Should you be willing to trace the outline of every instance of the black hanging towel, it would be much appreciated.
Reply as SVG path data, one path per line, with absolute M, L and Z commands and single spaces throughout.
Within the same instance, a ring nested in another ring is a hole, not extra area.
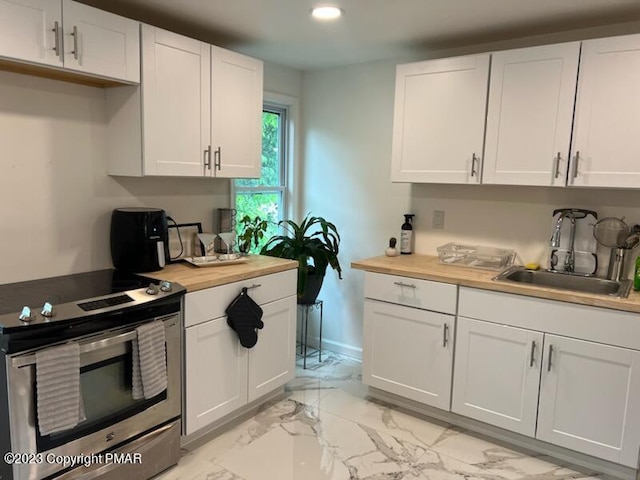
M 228 324 L 237 334 L 241 344 L 246 348 L 251 348 L 256 344 L 258 339 L 257 330 L 263 328 L 264 324 L 261 319 L 263 314 L 261 307 L 247 294 L 247 288 L 242 288 L 241 292 L 231 303 L 226 310 Z

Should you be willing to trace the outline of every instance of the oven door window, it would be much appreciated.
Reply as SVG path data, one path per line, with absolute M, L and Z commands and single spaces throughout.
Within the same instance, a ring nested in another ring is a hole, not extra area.
M 81 356 L 80 382 L 83 406 L 86 419 L 78 424 L 75 428 L 49 435 L 41 436 L 36 428 L 36 439 L 38 451 L 46 451 L 115 424 L 144 410 L 157 403 L 164 401 L 167 397 L 167 390 L 150 399 L 142 399 L 134 400 L 132 392 L 132 366 L 131 343 L 120 345 L 119 350 L 113 349 L 96 352 Z

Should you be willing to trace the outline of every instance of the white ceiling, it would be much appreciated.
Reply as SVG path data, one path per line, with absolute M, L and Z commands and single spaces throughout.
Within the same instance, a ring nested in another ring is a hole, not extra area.
M 325 2 L 315 0 L 80 0 L 85 3 L 213 43 L 269 61 L 305 70 L 316 69 L 383 59 L 408 57 L 420 52 L 527 36 L 640 20 L 640 0 L 338 0 Z M 310 18 L 309 11 L 314 4 L 328 4 L 339 5 L 346 12 L 342 18 L 332 23 L 320 23 Z

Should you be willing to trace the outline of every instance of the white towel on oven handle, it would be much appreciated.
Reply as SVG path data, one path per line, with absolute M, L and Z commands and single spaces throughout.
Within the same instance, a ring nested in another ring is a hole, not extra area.
M 36 405 L 39 431 L 42 436 L 70 429 L 78 425 L 85 417 L 80 386 L 80 349 L 78 343 L 74 342 L 63 345 L 44 349 L 36 352 Z
M 150 399 L 167 389 L 166 347 L 164 323 L 159 320 L 144 324 L 136 328 L 137 337 L 132 343 L 132 363 L 133 367 L 132 378 L 132 394 L 134 399 Z

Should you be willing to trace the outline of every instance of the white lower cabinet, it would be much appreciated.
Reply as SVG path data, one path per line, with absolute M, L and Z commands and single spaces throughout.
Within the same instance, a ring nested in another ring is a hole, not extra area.
M 442 283 L 390 275 L 367 272 L 365 276 L 365 295 L 363 337 L 363 382 L 368 385 L 434 407 L 449 410 L 453 361 L 453 344 L 455 333 L 456 286 Z
M 537 438 L 558 445 L 628 466 L 637 468 L 640 437 L 640 352 L 628 349 L 546 334 L 538 415 Z
M 530 436 L 546 442 L 636 469 L 640 447 L 640 343 L 638 319 L 636 314 L 461 287 L 458 308 L 456 350 L 452 400 L 452 411 L 496 426 Z
M 428 405 L 448 410 L 450 401 L 454 329 L 454 316 L 367 299 L 365 303 L 363 348 L 366 356 L 363 360 L 363 382 L 369 385 Z
M 297 279 L 296 269 L 186 294 L 185 303 L 185 369 L 183 418 L 185 423 L 185 434 L 189 435 L 210 425 L 216 421 L 282 386 L 295 376 L 296 283 Z M 243 287 L 251 288 L 249 295 L 262 307 L 264 327 L 258 331 L 258 343 L 248 350 L 240 344 L 236 332 L 228 326 L 224 310 Z M 211 319 L 206 319 L 206 311 L 211 312 Z
M 452 411 L 472 418 L 532 437 L 535 435 L 541 360 L 542 356 L 543 334 L 539 332 L 460 317 L 458 316 L 455 363 L 455 373 L 453 383 Z

